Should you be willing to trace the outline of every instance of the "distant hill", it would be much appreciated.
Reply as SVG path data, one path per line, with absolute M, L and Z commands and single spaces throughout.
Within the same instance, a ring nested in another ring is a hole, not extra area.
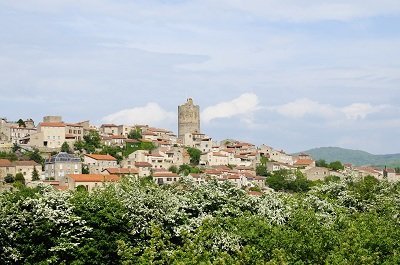
M 354 165 L 367 165 L 382 166 L 386 165 L 390 167 L 400 167 L 400 154 L 375 155 L 364 151 L 347 149 L 336 147 L 322 147 L 318 148 L 312 149 L 302 152 L 310 155 L 316 160 L 323 159 L 329 162 L 336 161 L 340 161 L 343 163 L 350 163 Z

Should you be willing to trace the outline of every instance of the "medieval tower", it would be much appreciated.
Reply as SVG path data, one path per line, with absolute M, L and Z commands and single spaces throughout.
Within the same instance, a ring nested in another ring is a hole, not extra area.
M 190 97 L 185 104 L 178 106 L 178 135 L 179 139 L 183 139 L 185 134 L 190 133 L 200 133 L 200 109 L 198 105 L 193 105 L 193 101 Z

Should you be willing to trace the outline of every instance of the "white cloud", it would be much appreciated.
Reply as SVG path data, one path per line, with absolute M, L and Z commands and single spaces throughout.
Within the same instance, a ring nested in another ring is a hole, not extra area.
M 345 114 L 346 118 L 353 120 L 364 119 L 365 119 L 367 115 L 374 113 L 376 113 L 384 109 L 386 107 L 382 105 L 374 106 L 370 105 L 372 104 L 364 103 L 355 103 L 350 105 L 343 108 L 342 107 L 342 112 Z
M 328 104 L 323 104 L 316 101 L 311 100 L 307 98 L 303 98 L 281 105 L 268 108 L 269 110 L 274 111 L 286 117 L 293 118 L 302 118 L 306 116 L 312 116 L 321 117 L 327 119 L 332 119 L 341 120 L 345 119 L 350 120 L 362 120 L 366 118 L 369 114 L 377 113 L 391 107 L 387 105 L 378 105 L 374 106 L 369 103 L 354 103 L 350 105 L 342 107 L 338 107 Z
M 205 122 L 209 122 L 212 120 L 219 118 L 228 118 L 241 115 L 242 116 L 246 116 L 246 120 L 255 110 L 259 109 L 259 100 L 256 94 L 252 93 L 245 93 L 236 98 L 230 101 L 218 103 L 217 105 L 211 106 L 206 108 L 202 113 L 202 118 Z
M 172 122 L 176 119 L 176 114 L 172 112 L 169 112 L 160 107 L 157 103 L 149 103 L 145 105 L 146 106 L 122 110 L 118 112 L 108 115 L 102 118 L 103 121 L 108 123 L 125 124 L 138 124 L 161 125 L 165 125 Z
M 300 118 L 306 115 L 313 115 L 328 118 L 335 116 L 336 112 L 334 107 L 328 104 L 322 104 L 312 100 L 305 98 L 301 99 L 298 99 L 292 102 L 278 106 L 272 107 L 268 109 L 270 109 L 277 112 L 282 115 L 287 117 L 294 118 Z

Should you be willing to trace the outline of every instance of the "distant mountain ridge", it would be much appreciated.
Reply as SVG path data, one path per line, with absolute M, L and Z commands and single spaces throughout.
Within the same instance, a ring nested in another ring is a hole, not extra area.
M 315 160 L 323 159 L 329 162 L 336 161 L 340 161 L 343 163 L 350 163 L 357 166 L 366 165 L 382 166 L 386 165 L 390 167 L 395 167 L 400 166 L 400 154 L 375 155 L 364 151 L 348 149 L 336 147 L 320 147 L 301 152 L 311 155 Z

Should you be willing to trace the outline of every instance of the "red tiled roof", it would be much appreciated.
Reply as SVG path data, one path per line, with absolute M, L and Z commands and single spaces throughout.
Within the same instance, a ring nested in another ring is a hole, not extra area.
M 294 164 L 295 165 L 309 165 L 313 163 L 315 161 L 308 159 L 301 159 L 297 160 Z
M 147 162 L 135 162 L 135 167 L 152 167 L 152 164 L 151 164 Z
M 91 174 L 71 174 L 67 176 L 72 179 L 76 182 L 116 182 L 120 180 L 120 177 L 115 175 L 111 175 Z
M 215 156 L 223 157 L 227 157 L 227 156 L 217 152 L 213 152 L 212 155 Z
M 65 123 L 61 122 L 42 122 L 38 124 L 40 125 L 38 126 L 45 127 L 65 127 Z
M 178 174 L 166 171 L 167 172 L 155 172 L 153 175 L 153 177 L 178 177 Z
M 6 159 L 0 159 L 0 167 L 9 167 L 13 166 L 12 162 Z
M 146 156 L 159 157 L 163 157 L 161 154 L 157 153 L 152 153 L 150 154 L 146 154 Z
M 229 175 L 228 174 L 227 179 L 240 179 L 240 176 L 235 174 L 231 174 L 233 175 Z
M 13 165 L 18 166 L 38 166 L 39 164 L 32 160 L 28 160 L 30 161 L 15 161 L 14 160 Z
M 125 139 L 125 142 L 128 143 L 139 143 L 141 142 L 135 139 Z
M 111 138 L 114 139 L 126 139 L 127 137 L 120 135 L 112 135 Z
M 68 186 L 66 186 L 55 185 L 53 186 L 56 190 L 63 191 L 68 190 Z
M 75 127 L 83 127 L 83 125 L 76 123 L 65 123 L 66 126 Z
M 111 174 L 119 175 L 120 174 L 138 174 L 138 170 L 133 168 L 108 168 L 104 170 L 108 171 Z
M 141 136 L 146 135 L 153 136 L 157 136 L 157 134 L 153 132 L 149 131 L 147 131 L 141 134 L 143 135 Z
M 110 155 L 94 154 L 85 154 L 85 156 L 87 156 L 93 159 L 97 160 L 116 161 L 116 157 L 115 159 L 114 157 Z

